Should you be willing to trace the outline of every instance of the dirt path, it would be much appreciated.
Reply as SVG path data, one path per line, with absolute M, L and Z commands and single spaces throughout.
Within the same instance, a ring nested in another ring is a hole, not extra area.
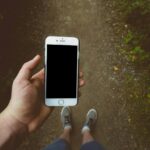
M 17 7 L 20 7 L 20 10 L 14 10 L 15 6 L 15 2 L 20 2 L 15 0 L 13 4 L 9 9 L 7 14 L 4 10 L 1 12 L 4 19 L 4 23 L 8 23 L 7 20 L 12 18 L 13 22 L 10 28 L 11 34 L 9 38 L 13 39 L 12 46 L 13 47 L 10 58 L 13 62 L 12 64 L 8 63 L 5 67 L 12 66 L 12 69 L 6 70 L 4 71 L 8 73 L 8 77 L 5 77 L 4 81 L 11 77 L 12 80 L 20 66 L 24 61 L 30 58 L 37 53 L 43 54 L 44 38 L 48 35 L 60 35 L 75 36 L 79 37 L 81 44 L 81 67 L 84 72 L 86 82 L 86 86 L 82 90 L 82 96 L 78 105 L 78 106 L 72 108 L 74 128 L 72 142 L 72 150 L 78 150 L 81 142 L 81 136 L 80 132 L 87 110 L 92 107 L 97 109 L 99 117 L 94 135 L 96 139 L 102 143 L 106 148 L 108 150 L 132 150 L 136 149 L 141 150 L 146 150 L 148 149 L 136 148 L 139 146 L 135 139 L 129 123 L 128 112 L 128 107 L 126 99 L 128 97 L 124 87 L 123 76 L 124 72 L 129 68 L 126 68 L 126 62 L 124 62 L 118 53 L 115 47 L 121 40 L 115 35 L 111 24 L 108 24 L 108 21 L 112 20 L 111 16 L 115 13 L 107 3 L 101 0 L 76 0 L 72 1 L 68 0 L 63 1 L 57 0 L 53 1 L 49 0 L 33 0 L 32 3 L 26 2 L 19 3 Z M 35 150 L 40 149 L 57 137 L 58 137 L 62 130 L 59 117 L 60 108 L 56 108 L 52 115 L 38 132 L 25 141 L 20 150 Z M 6 50 L 1 57 L 3 61 L 10 49 L 7 45 Z M 11 80 L 6 87 L 6 89 L 10 89 Z M 15 13 L 11 15 L 7 15 L 11 12 Z M 8 8 L 5 1 L 4 6 Z M 5 36 L 7 40 L 9 36 Z M 119 65 L 119 69 L 115 67 Z M 14 49 L 16 49 L 14 56 Z M 16 61 L 16 54 L 18 59 Z M 4 93 L 3 97 L 6 98 Z M 18 19 L 18 22 L 14 21 Z

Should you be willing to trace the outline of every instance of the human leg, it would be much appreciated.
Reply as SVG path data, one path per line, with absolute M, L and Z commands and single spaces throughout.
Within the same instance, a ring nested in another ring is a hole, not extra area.
M 99 143 L 95 141 L 91 133 L 91 131 L 93 128 L 96 122 L 97 118 L 97 113 L 95 109 L 90 109 L 87 114 L 86 119 L 86 120 L 82 129 L 82 143 L 81 150 L 104 150 L 104 149 Z
M 63 132 L 57 140 L 51 144 L 50 144 L 43 150 L 70 150 L 70 136 L 72 128 L 71 121 L 71 112 L 69 108 L 70 107 L 63 107 L 61 113 L 61 121 L 63 125 L 63 129 L 64 128 Z

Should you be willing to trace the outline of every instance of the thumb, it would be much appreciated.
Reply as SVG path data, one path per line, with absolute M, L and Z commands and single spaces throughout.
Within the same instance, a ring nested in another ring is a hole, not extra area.
M 18 80 L 29 80 L 31 78 L 33 69 L 37 68 L 36 67 L 39 63 L 41 58 L 40 55 L 36 55 L 33 59 L 23 64 L 23 65 L 18 74 L 16 78 Z

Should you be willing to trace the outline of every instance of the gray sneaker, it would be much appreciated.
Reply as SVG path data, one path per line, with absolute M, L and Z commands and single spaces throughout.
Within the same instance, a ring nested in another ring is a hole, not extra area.
M 97 118 L 97 111 L 94 109 L 90 109 L 87 114 L 86 119 L 86 120 L 82 129 L 82 133 L 85 131 L 91 131 L 96 122 Z
M 64 129 L 67 128 L 72 128 L 71 121 L 71 112 L 70 108 L 65 106 L 65 107 L 62 108 L 61 113 L 61 121 L 64 128 Z

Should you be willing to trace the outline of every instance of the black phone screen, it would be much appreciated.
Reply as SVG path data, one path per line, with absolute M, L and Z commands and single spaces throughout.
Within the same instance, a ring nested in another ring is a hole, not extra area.
M 46 72 L 46 98 L 76 98 L 77 88 L 77 59 L 77 46 L 55 45 L 47 45 L 47 53 Z

